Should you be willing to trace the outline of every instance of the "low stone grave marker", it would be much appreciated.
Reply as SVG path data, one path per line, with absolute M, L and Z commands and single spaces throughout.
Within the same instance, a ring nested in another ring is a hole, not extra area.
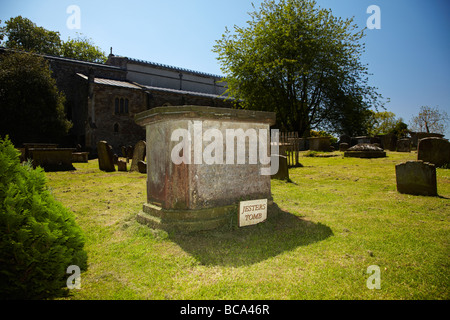
M 450 142 L 446 139 L 434 137 L 427 137 L 429 138 L 424 138 L 419 141 L 418 150 L 418 154 L 417 159 L 425 162 L 429 162 L 434 164 L 439 167 L 446 165 L 450 165 Z
M 141 173 L 147 173 L 147 163 L 145 161 L 139 160 L 138 163 L 138 172 Z
M 119 171 L 125 171 L 126 173 L 127 169 L 127 164 L 125 160 L 120 159 L 119 158 L 117 162 L 118 170 Z
M 331 148 L 330 137 L 310 137 L 308 138 L 309 144 L 309 149 L 313 151 L 331 151 Z
M 65 171 L 76 170 L 72 163 L 72 154 L 75 150 L 75 148 L 29 148 L 28 151 L 32 159 L 33 165 L 35 167 L 40 166 L 46 171 Z
M 410 152 L 411 150 L 411 139 L 407 138 L 403 138 L 405 139 L 401 139 L 397 140 L 397 152 Z
M 72 162 L 77 163 L 87 163 L 88 161 L 89 152 L 83 152 L 77 151 L 72 153 Z
M 407 161 L 407 162 L 396 165 L 396 179 L 398 192 L 408 194 L 416 195 L 437 196 L 436 168 L 434 164 L 421 161 Z
M 342 141 L 339 145 L 339 151 L 343 152 L 348 150 L 349 148 L 349 144 L 347 143 L 342 143 Z

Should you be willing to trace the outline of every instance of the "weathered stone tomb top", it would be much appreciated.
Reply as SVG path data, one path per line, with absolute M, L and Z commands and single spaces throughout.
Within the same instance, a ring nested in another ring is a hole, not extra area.
M 383 149 L 373 144 L 365 143 L 360 143 L 362 144 L 358 144 L 348 149 L 348 151 L 378 151 L 382 152 L 383 150 Z
M 276 121 L 276 114 L 272 112 L 256 111 L 250 110 L 223 108 L 210 107 L 187 105 L 179 106 L 157 107 L 140 113 L 135 116 L 136 123 L 142 126 L 159 121 L 175 119 L 214 119 L 223 121 L 244 122 L 250 122 L 265 123 L 270 125 L 274 125 Z

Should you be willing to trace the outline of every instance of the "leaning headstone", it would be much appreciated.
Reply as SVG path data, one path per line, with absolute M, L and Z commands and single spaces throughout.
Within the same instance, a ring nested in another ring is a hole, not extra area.
M 411 139 L 407 138 L 403 138 L 405 139 L 399 139 L 397 142 L 397 152 L 410 152 L 411 150 Z
M 407 162 L 396 165 L 396 179 L 398 192 L 408 194 L 416 195 L 437 196 L 436 168 L 434 164 L 421 161 L 407 161 Z
M 99 165 L 99 169 L 103 171 L 110 172 L 115 171 L 114 161 L 113 156 L 113 152 L 111 146 L 105 141 L 99 141 L 97 144 L 98 159 Z
M 450 164 L 450 143 L 448 140 L 440 138 L 428 137 L 430 138 L 424 138 L 419 141 L 418 150 L 418 155 L 417 159 L 423 161 L 432 163 L 439 167 Z
M 118 169 L 118 171 L 125 171 L 126 173 L 127 169 L 127 164 L 125 160 L 119 159 L 117 163 Z
M 141 140 L 135 145 L 133 153 L 131 166 L 130 171 L 139 171 L 138 164 L 139 161 L 143 161 L 145 160 L 146 150 L 146 142 Z

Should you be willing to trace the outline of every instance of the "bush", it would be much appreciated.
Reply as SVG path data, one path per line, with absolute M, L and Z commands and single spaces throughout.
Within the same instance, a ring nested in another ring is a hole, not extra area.
M 76 223 L 73 214 L 54 199 L 46 185 L 47 181 L 44 171 L 40 168 L 35 169 L 29 164 L 20 165 L 19 154 L 7 136 L 3 141 L 0 136 L 0 299 L 37 299 L 48 298 L 61 293 L 70 274 L 65 273 L 69 265 L 78 265 L 82 270 L 86 269 L 86 254 L 83 249 L 85 240 L 82 232 Z

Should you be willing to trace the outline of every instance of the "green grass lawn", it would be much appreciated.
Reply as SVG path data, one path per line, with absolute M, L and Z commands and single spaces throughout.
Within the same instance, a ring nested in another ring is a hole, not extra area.
M 374 159 L 343 158 L 338 151 L 335 157 L 300 157 L 303 167 L 290 169 L 291 182 L 272 180 L 273 199 L 284 212 L 276 218 L 272 218 L 261 224 L 234 230 L 209 231 L 185 235 L 175 235 L 145 227 L 135 221 L 135 216 L 141 209 L 146 199 L 146 175 L 126 172 L 107 173 L 100 171 L 96 160 L 75 164 L 77 171 L 47 173 L 54 196 L 73 212 L 87 239 L 88 269 L 81 274 L 81 289 L 70 291 L 69 299 L 449 299 L 450 269 L 449 225 L 450 203 L 450 169 L 437 169 L 438 197 L 413 196 L 396 192 L 395 164 L 416 158 L 416 153 L 388 152 L 388 158 Z M 373 264 L 380 268 L 381 289 L 368 289 L 366 284 L 368 277 L 367 268 Z

